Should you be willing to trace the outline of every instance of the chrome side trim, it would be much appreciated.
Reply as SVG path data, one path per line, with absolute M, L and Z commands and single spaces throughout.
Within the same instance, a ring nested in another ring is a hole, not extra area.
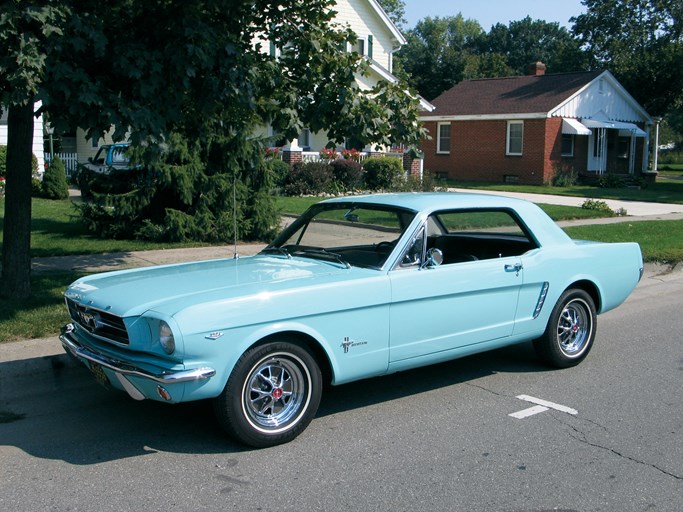
M 119 361 L 98 353 L 80 344 L 72 335 L 74 328 L 72 324 L 67 324 L 63 329 L 59 338 L 65 350 L 75 356 L 77 359 L 92 362 L 112 370 L 118 374 L 135 376 L 148 379 L 163 384 L 171 384 L 191 381 L 208 379 L 216 375 L 215 369 L 207 367 L 199 368 L 191 370 L 175 371 L 170 371 L 156 374 L 135 366 Z
M 545 301 L 549 287 L 549 283 L 544 281 L 533 315 L 534 319 L 538 317 L 541 311 Z

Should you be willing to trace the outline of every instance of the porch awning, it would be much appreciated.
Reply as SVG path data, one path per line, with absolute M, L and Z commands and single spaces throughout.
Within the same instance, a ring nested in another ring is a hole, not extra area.
M 633 123 L 613 121 L 601 121 L 589 119 L 582 119 L 581 123 L 585 126 L 591 128 L 596 128 L 615 129 L 620 130 L 620 135 L 629 136 L 634 133 L 636 137 L 647 137 L 647 133 L 643 130 Z
M 563 118 L 562 127 L 562 134 L 579 135 L 591 135 L 591 130 L 575 119 L 569 118 Z

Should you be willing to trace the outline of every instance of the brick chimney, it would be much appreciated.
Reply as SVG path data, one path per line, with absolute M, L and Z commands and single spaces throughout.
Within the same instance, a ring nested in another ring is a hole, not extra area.
M 540 61 L 531 63 L 528 67 L 528 75 L 533 76 L 541 76 L 545 74 L 546 69 L 546 65 Z

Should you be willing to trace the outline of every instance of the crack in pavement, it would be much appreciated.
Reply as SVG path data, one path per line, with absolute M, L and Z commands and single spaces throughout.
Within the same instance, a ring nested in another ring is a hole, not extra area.
M 683 480 L 683 476 L 677 475 L 660 467 L 655 464 L 649 463 L 635 458 L 618 451 L 618 450 L 588 440 L 587 435 L 579 429 L 569 423 L 564 421 L 560 418 L 553 415 L 554 418 L 560 423 L 570 428 L 574 433 L 569 434 L 572 438 L 583 444 L 606 451 L 620 458 L 642 465 L 649 467 L 665 475 L 673 478 L 677 480 Z M 606 430 L 607 428 L 594 422 L 589 422 L 599 426 Z M 589 421 L 582 418 L 579 421 Z
M 570 433 L 570 437 L 586 445 L 606 451 L 620 458 L 642 465 L 649 467 L 665 475 L 673 478 L 677 480 L 683 480 L 683 476 L 678 475 L 651 463 L 646 462 L 627 455 L 612 448 L 587 440 L 587 434 L 568 422 L 562 420 L 562 416 L 556 411 L 551 410 L 549 416 L 553 418 L 560 423 L 570 428 L 574 433 Z M 498 397 L 513 398 L 517 399 L 516 395 L 512 395 L 495 391 L 480 385 L 471 383 L 464 383 L 468 386 L 476 388 Z M 573 417 L 578 421 L 584 422 L 590 424 L 599 428 L 606 432 L 608 431 L 608 427 L 587 418 L 579 418 Z

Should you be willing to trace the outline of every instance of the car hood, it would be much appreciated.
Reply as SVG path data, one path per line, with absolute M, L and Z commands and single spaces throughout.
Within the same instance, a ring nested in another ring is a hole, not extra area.
M 198 304 L 215 301 L 223 301 L 253 296 L 266 292 L 275 292 L 347 279 L 358 273 L 368 273 L 365 269 L 345 268 L 337 264 L 304 258 L 290 258 L 259 255 L 240 259 L 222 259 L 111 272 L 84 277 L 73 283 L 65 293 L 66 297 L 93 308 L 103 310 L 122 317 L 136 316 L 152 309 L 172 316 L 178 311 Z

